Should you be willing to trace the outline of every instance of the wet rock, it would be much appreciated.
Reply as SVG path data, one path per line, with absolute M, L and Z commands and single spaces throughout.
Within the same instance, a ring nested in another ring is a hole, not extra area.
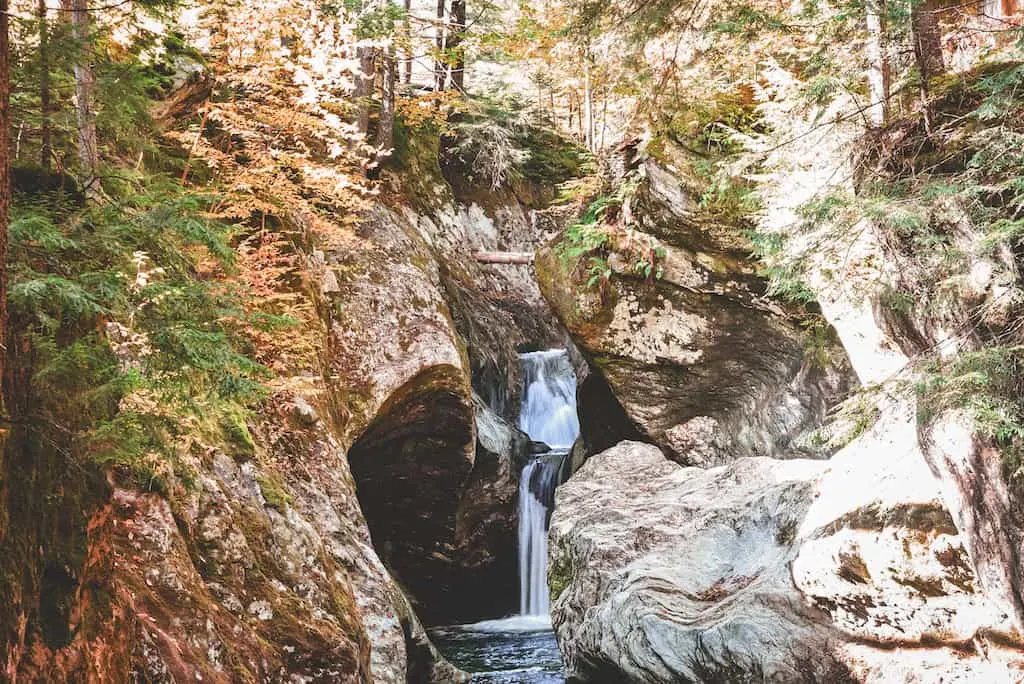
M 482 617 L 502 617 L 515 609 L 518 599 L 517 551 L 516 544 L 518 493 L 520 473 L 529 456 L 529 441 L 527 436 L 489 409 L 480 398 L 476 397 L 477 448 L 475 464 L 458 506 L 454 558 L 456 580 L 449 602 L 451 612 L 446 622 L 458 624 L 478 620 Z
M 476 428 L 491 426 L 491 418 L 484 420 L 475 393 L 498 420 L 517 416 L 520 386 L 518 346 L 551 344 L 564 335 L 539 293 L 528 269 L 483 267 L 472 258 L 472 246 L 503 247 L 530 226 L 520 204 L 456 204 L 439 177 L 438 194 L 427 206 L 376 207 L 360 224 L 358 235 L 324 253 L 322 267 L 335 275 L 338 287 L 323 295 L 320 307 L 330 324 L 327 351 L 331 413 L 340 426 L 375 549 L 409 594 L 418 613 L 429 625 L 501 615 L 513 606 L 509 593 L 512 535 L 498 539 L 514 522 L 518 468 L 510 466 L 508 437 L 477 436 Z M 517 434 L 514 449 L 528 448 Z M 492 593 L 482 589 L 492 579 L 496 584 Z

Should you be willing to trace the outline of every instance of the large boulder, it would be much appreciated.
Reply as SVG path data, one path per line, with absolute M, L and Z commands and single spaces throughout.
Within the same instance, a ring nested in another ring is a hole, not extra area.
M 751 677 L 782 681 L 1017 681 L 1024 672 L 1014 646 L 1021 642 L 1006 604 L 982 591 L 967 551 L 941 495 L 940 481 L 931 473 L 918 446 L 908 403 L 887 408 L 881 422 L 840 451 L 831 461 L 744 458 L 714 469 L 686 468 L 666 458 L 656 447 L 628 441 L 592 458 L 558 493 L 551 528 L 549 579 L 554 599 L 553 618 L 570 680 L 585 682 L 739 681 Z
M 766 286 L 738 245 L 740 240 L 725 227 L 709 225 L 686 190 L 656 163 L 649 162 L 644 166 L 646 180 L 630 202 L 632 221 L 627 227 L 609 228 L 606 246 L 576 257 L 569 232 L 537 253 L 537 266 L 541 289 L 595 370 L 611 389 L 614 401 L 597 387 L 587 393 L 606 415 L 623 408 L 627 421 L 617 421 L 619 439 L 637 436 L 657 444 L 674 459 L 685 464 L 712 466 L 745 456 L 785 457 L 792 453 L 792 439 L 817 424 L 849 384 L 842 352 L 836 347 L 830 356 L 808 351 L 804 333 L 792 317 L 764 296 Z M 592 258 L 607 264 L 603 279 L 596 282 L 591 275 Z M 639 260 L 654 264 L 648 276 L 636 273 Z M 583 436 L 596 432 L 583 412 Z M 590 440 L 604 447 L 610 435 L 597 435 Z

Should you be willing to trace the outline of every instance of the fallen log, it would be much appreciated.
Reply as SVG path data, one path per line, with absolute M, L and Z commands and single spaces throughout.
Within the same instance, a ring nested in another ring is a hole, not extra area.
M 477 262 L 484 264 L 532 264 L 535 254 L 527 252 L 494 252 L 482 251 L 474 253 L 474 257 Z

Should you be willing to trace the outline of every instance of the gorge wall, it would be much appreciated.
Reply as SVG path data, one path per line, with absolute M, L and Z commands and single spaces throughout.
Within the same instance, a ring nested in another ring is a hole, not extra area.
M 518 348 L 557 345 L 565 335 L 543 304 L 526 267 L 482 268 L 473 258 L 473 249 L 525 249 L 535 240 L 527 206 L 508 187 L 486 207 L 457 201 L 439 168 L 436 144 L 421 160 L 428 172 L 389 173 L 390 190 L 362 216 L 355 231 L 338 227 L 330 244 L 322 242 L 322 218 L 289 192 L 313 192 L 299 179 L 266 187 L 265 201 L 290 207 L 263 222 L 299 248 L 295 292 L 317 315 L 294 336 L 292 348 L 309 350 L 305 368 L 273 378 L 274 390 L 251 418 L 238 417 L 230 444 L 205 439 L 200 425 L 180 455 L 191 480 L 171 479 L 167 491 L 151 491 L 118 466 L 81 472 L 74 456 L 42 434 L 19 430 L 10 436 L 0 472 L 3 643 L 1 679 L 23 681 L 204 681 L 457 682 L 466 679 L 433 648 L 423 626 L 502 616 L 518 604 L 515 538 L 517 478 L 528 453 L 529 440 L 506 420 L 518 412 Z M 129 365 L 137 349 L 125 343 L 117 348 Z M 246 143 L 253 152 L 263 139 L 255 132 Z M 412 178 L 429 196 L 408 189 Z
M 1002 249 L 978 249 L 988 229 L 953 200 L 931 206 L 924 222 L 960 255 L 943 263 L 905 256 L 915 248 L 879 215 L 838 211 L 817 224 L 807 218 L 807 205 L 831 193 L 866 194 L 863 177 L 899 177 L 926 125 L 916 118 L 880 135 L 907 136 L 891 155 L 865 163 L 855 152 L 865 133 L 857 122 L 825 127 L 817 123 L 851 105 L 840 98 L 824 116 L 769 88 L 762 106 L 787 123 L 773 133 L 789 143 L 771 150 L 756 181 L 764 206 L 757 229 L 782 236 L 833 330 L 810 343 L 796 308 L 770 299 L 742 256 L 729 250 L 719 216 L 702 208 L 687 169 L 690 151 L 666 143 L 637 161 L 639 185 L 616 218 L 596 227 L 606 235 L 574 250 L 580 238 L 569 231 L 539 255 L 541 288 L 618 401 L 620 427 L 558 492 L 551 531 L 550 574 L 554 622 L 571 682 L 739 681 L 749 677 L 788 681 L 1018 681 L 1023 670 L 1012 442 L 999 443 L 971 403 L 935 399 L 935 377 L 963 357 L 1016 338 L 1006 324 L 1020 282 L 1017 259 Z M 973 106 L 959 91 L 934 106 L 949 113 Z M 936 271 L 959 285 L 940 294 L 932 286 Z M 901 308 L 892 299 L 909 293 L 921 299 Z M 964 144 L 956 131 L 945 132 L 950 149 Z M 944 168 L 946 180 L 965 170 L 952 164 Z M 635 264 L 654 262 L 653 277 Z M 999 384 L 1009 402 L 1018 395 Z

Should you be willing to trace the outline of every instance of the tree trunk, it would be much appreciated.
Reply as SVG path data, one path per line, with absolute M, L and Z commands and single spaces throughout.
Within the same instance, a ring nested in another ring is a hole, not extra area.
M 39 86 L 41 119 L 40 128 L 40 163 L 44 169 L 50 169 L 53 153 L 52 147 L 51 102 L 49 31 L 46 0 L 38 0 L 37 11 L 39 50 Z
M 915 57 L 919 72 L 919 89 L 926 132 L 930 135 L 932 131 L 931 112 L 928 100 L 929 83 L 931 79 L 945 72 L 941 40 L 941 29 L 939 25 L 937 11 L 937 0 L 912 0 L 911 25 Z
M 474 253 L 474 258 L 478 263 L 485 264 L 529 264 L 533 262 L 534 258 L 534 254 L 529 252 L 490 252 L 483 251 Z
M 884 41 L 885 29 L 883 19 L 885 0 L 868 0 L 866 4 L 866 16 L 868 37 L 866 48 L 868 63 L 868 76 L 869 92 L 868 119 L 873 126 L 883 126 L 890 118 L 891 113 L 890 98 L 890 70 L 886 46 Z
M 915 56 L 922 79 L 925 83 L 934 77 L 940 75 L 945 72 L 945 67 L 942 49 L 942 36 L 937 14 L 937 0 L 913 0 L 911 15 L 911 22 Z
M 605 146 L 605 135 L 607 127 L 608 96 L 608 89 L 606 85 L 603 91 L 603 100 L 602 117 L 601 132 L 599 146 L 600 150 L 603 151 Z
M 7 366 L 8 324 L 7 294 L 8 290 L 8 274 L 7 270 L 9 215 L 11 200 L 11 181 L 9 169 L 10 83 L 9 56 L 10 52 L 9 33 L 9 0 L 0 0 L 0 379 L 5 378 Z M 0 392 L 0 415 L 7 417 L 7 406 L 3 392 Z
M 357 46 L 357 54 L 360 66 L 360 72 L 357 78 L 355 93 L 358 109 L 358 130 L 362 135 L 367 136 L 369 132 L 370 109 L 371 105 L 375 75 L 374 69 L 375 65 L 375 48 L 367 45 Z
M 436 43 L 437 57 L 435 61 L 435 91 L 444 91 L 447 85 L 447 66 L 445 60 L 446 37 L 445 14 L 446 3 L 445 0 L 438 0 L 436 8 L 437 9 L 436 18 L 437 22 L 436 35 Z
M 414 51 L 412 38 L 411 15 L 411 0 L 404 0 L 404 8 L 406 15 L 403 31 L 405 35 L 407 55 L 403 65 L 403 83 L 407 84 L 411 83 L 413 65 Z
M 384 59 L 382 104 L 378 130 L 377 147 L 383 152 L 383 156 L 389 156 L 393 147 L 395 112 L 395 95 L 397 80 L 397 60 L 392 50 Z
M 593 90 L 591 80 L 591 59 L 588 46 L 585 53 L 584 58 L 584 120 L 585 134 L 584 138 L 587 149 L 594 152 L 594 135 L 595 131 L 594 122 Z
M 451 0 L 451 37 L 447 44 L 451 54 L 451 86 L 461 92 L 464 88 L 465 57 L 462 46 L 467 28 L 466 19 L 466 0 Z
M 93 103 L 94 77 L 91 61 L 90 28 L 90 18 L 87 0 L 63 0 L 69 3 L 72 23 L 72 33 L 79 51 L 74 68 L 76 84 L 76 106 L 80 163 L 86 178 L 86 195 L 95 196 L 99 191 L 99 163 L 95 116 Z

